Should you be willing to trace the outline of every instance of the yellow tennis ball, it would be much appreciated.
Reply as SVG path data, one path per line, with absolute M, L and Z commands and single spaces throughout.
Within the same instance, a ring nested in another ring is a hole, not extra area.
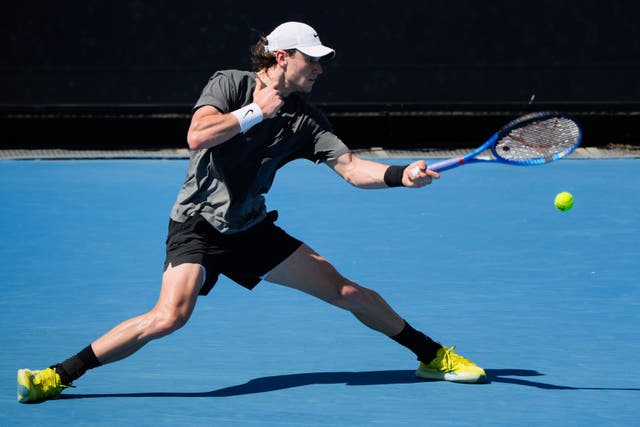
M 556 208 L 561 211 L 569 211 L 573 207 L 574 203 L 574 199 L 572 194 L 568 192 L 561 192 L 556 195 L 554 202 Z

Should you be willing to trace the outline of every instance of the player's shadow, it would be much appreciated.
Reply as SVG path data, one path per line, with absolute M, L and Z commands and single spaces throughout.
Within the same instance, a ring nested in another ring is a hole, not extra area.
M 414 370 L 386 370 L 384 371 L 304 373 L 272 376 L 257 378 L 242 384 L 226 387 L 206 392 L 156 392 L 95 394 L 65 393 L 60 398 L 67 399 L 99 398 L 120 397 L 227 397 L 263 393 L 317 384 L 344 384 L 350 386 L 357 386 L 403 384 L 409 384 L 426 381 L 414 377 Z M 551 384 L 524 378 L 539 377 L 544 375 L 536 371 L 520 369 L 486 369 L 487 381 L 483 384 L 498 383 L 504 383 L 550 390 L 609 390 L 640 391 L 640 388 L 581 387 Z
M 632 387 L 582 387 L 553 384 L 521 378 L 522 377 L 539 377 L 545 375 L 534 370 L 514 369 L 485 369 L 489 382 L 505 383 L 550 390 L 608 390 L 631 391 L 640 391 L 640 387 L 636 388 Z

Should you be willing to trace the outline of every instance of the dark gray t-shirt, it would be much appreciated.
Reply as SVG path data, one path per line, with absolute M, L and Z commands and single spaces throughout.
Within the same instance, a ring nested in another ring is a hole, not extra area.
M 335 159 L 350 151 L 333 132 L 331 124 L 319 110 L 304 101 L 299 95 L 294 93 L 284 99 L 284 104 L 275 117 L 267 119 L 218 146 L 191 152 L 187 176 L 171 212 L 171 219 L 182 223 L 189 217 L 200 214 L 221 233 L 233 233 L 247 229 L 264 219 L 266 214 L 264 195 L 270 189 L 277 169 L 293 159 L 305 158 L 317 163 Z M 212 106 L 225 114 L 251 103 L 257 75 L 252 72 L 227 70 L 215 73 L 203 90 L 193 110 L 206 105 Z

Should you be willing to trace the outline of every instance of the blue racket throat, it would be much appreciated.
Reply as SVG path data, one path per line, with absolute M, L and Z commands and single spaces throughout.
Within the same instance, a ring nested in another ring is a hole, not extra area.
M 463 156 L 444 160 L 434 163 L 428 166 L 428 169 L 439 172 L 458 167 L 469 163 L 480 162 L 495 161 L 488 159 L 481 159 L 476 157 L 491 147 L 498 139 L 499 135 L 496 132 L 492 137 L 479 147 L 471 152 Z
M 431 170 L 440 172 L 467 164 L 479 162 L 493 162 L 524 166 L 533 166 L 548 163 L 562 158 L 570 154 L 580 145 L 582 138 L 582 130 L 575 120 L 565 114 L 549 111 L 528 114 L 520 117 L 510 122 L 489 138 L 486 142 L 476 149 L 461 157 L 451 158 L 434 163 L 427 168 Z M 489 148 L 494 158 L 479 158 L 478 156 Z

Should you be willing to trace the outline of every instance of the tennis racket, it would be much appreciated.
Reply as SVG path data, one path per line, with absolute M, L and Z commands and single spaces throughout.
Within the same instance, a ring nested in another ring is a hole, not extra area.
M 568 155 L 578 147 L 582 138 L 582 132 L 580 126 L 570 117 L 565 114 L 549 111 L 527 114 L 512 121 L 490 137 L 486 142 L 476 149 L 461 157 L 452 158 L 429 165 L 428 169 L 436 171 L 443 171 L 471 163 L 480 162 L 494 162 L 524 166 L 530 166 L 543 164 L 560 159 Z M 491 150 L 494 158 L 483 158 L 477 157 L 487 149 Z M 412 169 L 412 175 L 416 175 L 420 172 L 417 167 Z

